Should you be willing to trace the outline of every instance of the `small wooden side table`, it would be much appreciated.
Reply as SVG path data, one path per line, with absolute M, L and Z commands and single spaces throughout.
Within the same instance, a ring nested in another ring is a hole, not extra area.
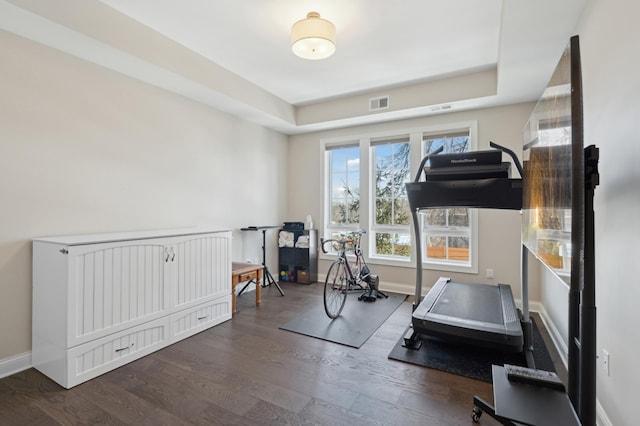
M 238 284 L 252 280 L 256 282 L 256 287 L 255 291 L 256 295 L 256 306 L 259 306 L 261 301 L 261 282 L 263 274 L 263 265 L 259 264 L 240 263 L 232 262 L 232 314 L 236 314 L 236 293 L 235 289 Z

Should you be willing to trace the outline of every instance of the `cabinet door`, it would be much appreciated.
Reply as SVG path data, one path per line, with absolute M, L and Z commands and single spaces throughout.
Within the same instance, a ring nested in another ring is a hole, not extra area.
M 229 232 L 215 233 L 177 238 L 170 248 L 172 254 L 173 264 L 172 279 L 175 283 L 173 299 L 175 309 L 183 309 L 203 302 L 210 299 L 229 295 L 231 291 L 231 271 L 230 244 L 231 236 Z
M 69 308 L 68 337 L 67 347 L 71 347 L 141 323 L 156 318 L 166 313 L 168 299 L 165 281 L 166 250 L 161 240 L 141 240 L 122 242 L 73 246 L 68 249 L 70 283 L 68 304 Z

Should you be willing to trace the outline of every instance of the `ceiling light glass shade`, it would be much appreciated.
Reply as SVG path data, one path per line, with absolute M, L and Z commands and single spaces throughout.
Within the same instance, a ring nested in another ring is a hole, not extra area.
M 306 19 L 300 20 L 293 25 L 291 33 L 291 37 L 292 51 L 301 58 L 314 60 L 327 58 L 335 52 L 335 26 L 329 21 L 320 18 L 319 12 L 309 12 Z

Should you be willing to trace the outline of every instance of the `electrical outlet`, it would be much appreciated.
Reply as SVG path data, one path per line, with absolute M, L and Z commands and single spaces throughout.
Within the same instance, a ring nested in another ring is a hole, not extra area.
M 494 277 L 494 270 L 491 268 L 487 268 L 486 271 L 486 278 L 491 279 L 495 278 Z
M 603 349 L 603 357 L 602 355 L 603 363 L 603 367 L 608 377 L 610 374 L 610 356 L 607 350 Z

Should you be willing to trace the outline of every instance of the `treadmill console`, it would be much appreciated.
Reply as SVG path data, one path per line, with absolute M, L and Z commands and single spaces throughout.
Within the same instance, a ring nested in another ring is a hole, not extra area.
M 470 151 L 458 153 L 447 153 L 435 155 L 430 158 L 430 167 L 436 169 L 452 167 L 479 166 L 493 166 L 500 165 L 502 152 L 498 150 L 486 150 L 482 151 Z
M 488 150 L 486 151 L 474 151 L 459 153 L 454 153 L 440 154 L 431 156 L 429 160 L 430 166 L 424 168 L 425 176 L 425 181 L 443 181 L 476 179 L 499 178 L 509 178 L 511 163 L 507 162 L 501 162 L 501 158 L 502 152 L 498 150 Z

